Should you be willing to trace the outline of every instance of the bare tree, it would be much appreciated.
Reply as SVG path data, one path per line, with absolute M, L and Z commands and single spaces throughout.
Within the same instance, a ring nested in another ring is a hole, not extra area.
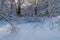
M 11 10 L 10 14 L 13 14 L 11 15 L 15 14 L 14 8 L 15 2 L 15 0 L 11 0 Z M 15 33 L 16 31 L 16 26 L 15 28 L 13 23 L 11 23 L 12 26 L 11 33 Z M 12 16 L 14 20 L 14 18 L 16 16 Z

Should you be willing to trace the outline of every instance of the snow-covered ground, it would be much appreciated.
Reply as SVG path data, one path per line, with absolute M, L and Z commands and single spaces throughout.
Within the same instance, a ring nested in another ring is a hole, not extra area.
M 60 23 L 59 19 L 60 21 L 60 16 L 56 16 L 58 17 L 52 17 L 52 19 L 50 18 L 45 18 L 45 21 L 43 22 L 28 22 L 17 24 L 16 25 L 17 30 L 16 28 L 17 32 L 15 33 L 11 33 L 10 30 L 11 25 L 9 25 L 9 23 L 5 21 L 3 22 L 2 23 L 0 19 L 0 40 L 60 40 Z M 52 24 L 53 22 L 53 26 Z M 2 19 L 2 21 L 3 21 L 3 20 Z
M 2 37 L 10 34 L 11 30 L 9 29 L 11 29 L 11 25 L 6 21 L 4 19 L 0 19 L 0 38 L 2 38 Z

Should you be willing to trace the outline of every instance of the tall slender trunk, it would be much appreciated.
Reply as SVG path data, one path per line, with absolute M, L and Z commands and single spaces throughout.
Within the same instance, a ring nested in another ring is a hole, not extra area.
M 18 4 L 17 15 L 20 16 L 21 14 L 21 5 L 20 0 L 18 0 Z
M 12 14 L 13 16 L 14 13 L 14 9 L 13 11 L 14 7 L 14 3 L 13 5 L 14 1 L 12 0 L 11 1 L 11 10 L 10 14 Z M 12 26 L 11 33 L 15 33 L 16 32 L 16 28 L 12 22 L 11 24 Z M 11 16 L 12 15 L 10 15 L 10 16 Z
M 1 6 L 2 10 L 1 8 L 2 13 L 3 13 L 4 1 L 5 0 L 1 0 Z
M 35 17 L 37 14 L 37 4 L 38 0 L 35 0 L 35 4 L 34 13 Z

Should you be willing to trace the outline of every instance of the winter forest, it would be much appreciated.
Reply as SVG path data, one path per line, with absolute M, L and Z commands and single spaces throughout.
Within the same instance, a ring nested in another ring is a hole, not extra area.
M 60 40 L 60 0 L 0 0 L 0 40 Z

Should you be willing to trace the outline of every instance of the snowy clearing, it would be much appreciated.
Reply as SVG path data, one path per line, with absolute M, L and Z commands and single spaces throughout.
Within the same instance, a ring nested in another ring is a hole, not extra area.
M 17 32 L 15 33 L 5 32 L 8 31 L 9 27 L 8 29 L 6 25 L 6 28 L 5 26 L 2 28 L 0 28 L 0 35 L 4 33 L 4 37 L 3 35 L 1 36 L 0 37 L 1 40 L 56 40 L 60 40 L 60 31 L 58 27 L 59 27 L 58 22 L 60 18 L 60 16 L 57 16 L 55 19 L 54 16 L 51 20 L 51 18 L 44 19 L 46 20 L 42 23 L 40 22 L 29 22 L 25 23 L 27 22 L 23 23 L 17 24 L 16 25 L 17 30 L 16 28 Z M 52 20 L 53 22 L 53 28 L 52 25 Z M 58 21 L 57 22 L 57 23 L 54 22 Z M 8 23 L 7 25 L 9 25 Z M 1 23 L 1 22 L 0 21 L 0 23 Z M 51 28 L 52 28 L 52 29 L 51 30 Z M 3 31 L 3 32 L 2 33 L 2 31 Z M 1 37 L 2 37 L 2 38 L 1 39 Z M 45 39 L 43 39 L 43 38 L 44 38 Z

